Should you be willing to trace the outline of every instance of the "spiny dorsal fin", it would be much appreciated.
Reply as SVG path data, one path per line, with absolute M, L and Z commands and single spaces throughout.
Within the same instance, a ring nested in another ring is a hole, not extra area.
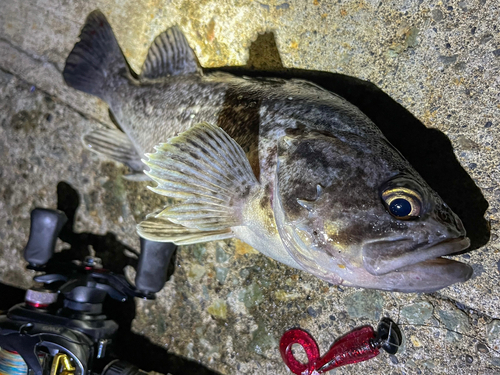
M 161 34 L 156 37 L 150 48 L 146 59 L 143 65 L 140 78 L 153 79 L 175 75 L 192 74 L 201 74 L 201 70 L 194 52 L 190 47 L 185 37 L 181 31 L 177 26 L 173 26 Z
M 244 152 L 239 145 L 220 128 L 206 123 L 201 123 L 176 137 L 169 139 L 168 142 L 155 147 L 155 154 L 146 154 L 149 160 L 143 162 L 151 169 L 144 172 L 158 183 L 158 187 L 149 187 L 152 191 L 165 196 L 180 199 L 182 202 L 168 207 L 155 216 L 189 228 L 194 228 L 206 231 L 217 231 L 237 226 L 242 225 L 242 210 L 245 205 L 254 195 L 259 186 Z

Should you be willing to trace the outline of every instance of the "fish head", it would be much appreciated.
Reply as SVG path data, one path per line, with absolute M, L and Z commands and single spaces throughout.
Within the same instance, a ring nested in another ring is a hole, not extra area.
M 331 283 L 386 290 L 409 292 L 430 292 L 471 278 L 472 268 L 465 264 L 442 257 L 464 250 L 470 243 L 461 220 L 385 138 L 379 134 L 370 139 L 352 133 L 298 132 L 291 131 L 278 142 L 278 164 L 273 195 L 273 211 L 281 240 L 288 253 L 305 270 Z

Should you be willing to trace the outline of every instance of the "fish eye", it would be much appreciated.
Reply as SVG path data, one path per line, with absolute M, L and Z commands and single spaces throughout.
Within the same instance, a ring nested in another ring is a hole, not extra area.
M 402 187 L 398 187 L 394 188 L 389 188 L 382 192 L 382 199 L 387 209 L 391 215 L 398 219 L 406 220 L 411 219 L 418 218 L 420 215 L 422 207 L 422 199 L 419 193 L 410 189 Z

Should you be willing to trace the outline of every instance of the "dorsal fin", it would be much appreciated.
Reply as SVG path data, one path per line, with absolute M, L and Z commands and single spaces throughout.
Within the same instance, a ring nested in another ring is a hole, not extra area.
M 195 53 L 190 47 L 185 37 L 182 32 L 177 26 L 173 26 L 156 37 L 150 48 L 146 59 L 143 65 L 140 78 L 153 79 L 176 75 L 202 73 L 201 67 L 199 65 Z

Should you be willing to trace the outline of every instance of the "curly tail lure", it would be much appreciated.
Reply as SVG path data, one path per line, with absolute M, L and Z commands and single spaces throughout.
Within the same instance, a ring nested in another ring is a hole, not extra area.
M 280 350 L 282 358 L 289 369 L 296 375 L 314 375 L 324 373 L 334 368 L 350 364 L 353 364 L 368 360 L 377 356 L 381 348 L 390 354 L 396 354 L 401 343 L 401 334 L 399 328 L 393 321 L 388 318 L 383 318 L 378 325 L 377 332 L 370 326 L 364 326 L 353 330 L 337 340 L 325 355 L 320 356 L 319 348 L 313 337 L 307 332 L 301 329 L 292 329 L 285 332 L 280 341 Z M 303 363 L 295 358 L 292 347 L 295 344 L 301 345 L 307 355 L 308 363 Z

